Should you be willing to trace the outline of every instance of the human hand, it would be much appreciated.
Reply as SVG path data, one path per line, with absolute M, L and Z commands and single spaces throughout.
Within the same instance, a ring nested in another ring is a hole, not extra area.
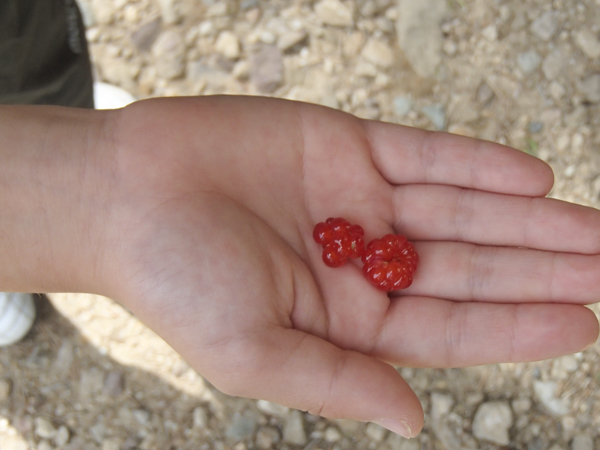
M 594 343 L 599 329 L 594 313 L 580 305 L 596 301 L 600 292 L 600 215 L 599 211 L 545 198 L 554 180 L 548 165 L 523 153 L 493 143 L 358 119 L 345 113 L 312 105 L 264 98 L 210 97 L 142 101 L 114 113 L 108 127 L 115 152 L 108 212 L 104 221 L 103 250 L 95 256 L 103 294 L 121 301 L 169 343 L 208 380 L 227 394 L 264 399 L 325 416 L 374 421 L 404 436 L 415 436 L 423 425 L 423 413 L 416 395 L 390 364 L 415 367 L 455 367 L 497 362 L 538 360 L 578 351 Z M 312 226 L 330 216 L 341 216 L 364 227 L 367 240 L 397 231 L 415 243 L 421 261 L 411 288 L 388 295 L 371 287 L 354 263 L 333 270 L 322 263 L 320 246 L 312 241 Z

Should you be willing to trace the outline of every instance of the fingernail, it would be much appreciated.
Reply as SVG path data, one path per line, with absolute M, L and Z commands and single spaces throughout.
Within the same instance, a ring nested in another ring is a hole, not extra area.
M 389 419 L 380 419 L 376 423 L 389 430 L 405 438 L 410 439 L 412 434 L 411 426 L 407 422 Z

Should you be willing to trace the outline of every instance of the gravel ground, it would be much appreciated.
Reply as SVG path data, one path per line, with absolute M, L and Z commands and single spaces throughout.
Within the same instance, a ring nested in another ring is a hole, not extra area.
M 600 0 L 347 0 L 218 1 L 214 0 L 81 0 L 98 79 L 123 87 L 139 98 L 177 95 L 260 94 L 319 103 L 365 117 L 472 136 L 508 144 L 546 160 L 554 168 L 557 182 L 551 196 L 598 207 L 600 200 Z M 22 343 L 0 351 L 0 449 L 234 449 L 376 449 L 380 450 L 463 449 L 591 450 L 600 447 L 599 344 L 580 354 L 530 364 L 502 364 L 463 369 L 398 369 L 421 398 L 426 414 L 426 426 L 418 438 L 408 441 L 372 424 L 325 419 L 265 402 L 228 397 L 215 390 L 195 373 L 171 348 L 112 300 L 89 295 L 58 294 L 39 298 L 39 319 L 32 333 Z

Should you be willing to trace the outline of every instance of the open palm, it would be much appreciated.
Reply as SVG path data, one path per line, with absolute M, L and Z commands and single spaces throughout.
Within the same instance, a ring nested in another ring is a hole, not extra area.
M 107 219 L 107 249 L 102 265 L 110 282 L 103 293 L 121 301 L 183 355 L 204 377 L 228 394 L 266 399 L 324 416 L 374 421 L 402 434 L 415 436 L 422 427 L 423 415 L 418 399 L 390 364 L 418 367 L 445 367 L 540 359 L 581 350 L 596 339 L 598 328 L 594 313 L 579 305 L 595 301 L 600 293 L 600 222 L 600 212 L 545 198 L 553 183 L 551 170 L 540 160 L 496 144 L 359 119 L 344 113 L 313 105 L 264 98 L 210 97 L 143 101 L 120 111 L 113 141 L 116 149 L 112 212 Z M 388 295 L 373 288 L 363 277 L 358 263 L 333 270 L 322 263 L 320 247 L 312 239 L 312 226 L 328 217 L 342 216 L 365 227 L 366 241 L 396 231 L 414 242 L 421 261 L 411 288 Z

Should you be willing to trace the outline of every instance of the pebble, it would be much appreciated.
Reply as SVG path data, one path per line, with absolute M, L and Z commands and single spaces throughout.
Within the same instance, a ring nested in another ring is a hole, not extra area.
M 208 414 L 205 408 L 199 406 L 194 409 L 192 414 L 193 422 L 193 426 L 195 427 L 202 428 L 206 428 L 208 424 Z
M 35 420 L 35 426 L 34 433 L 39 437 L 43 439 L 52 439 L 56 434 L 56 430 L 52 424 L 48 420 L 38 416 Z
M 535 395 L 537 399 L 545 408 L 548 412 L 556 416 L 561 416 L 566 415 L 569 411 L 569 407 L 565 400 L 556 397 L 556 392 L 558 387 L 556 382 L 550 381 L 543 381 L 535 380 L 533 386 Z
M 398 42 L 411 66 L 416 73 L 422 77 L 431 77 L 435 74 L 442 59 L 442 49 L 443 39 L 440 24 L 446 13 L 447 9 L 445 0 L 399 0 L 398 7 L 400 13 L 396 24 L 397 30 Z
M 157 73 L 160 77 L 170 80 L 183 76 L 185 72 L 186 48 L 182 33 L 172 30 L 167 30 L 159 35 L 156 41 L 152 47 L 152 53 L 155 59 L 155 65 Z
M 326 441 L 331 443 L 336 442 L 342 439 L 342 435 L 339 430 L 335 427 L 334 426 L 330 426 L 325 429 L 324 437 Z
M 300 411 L 292 409 L 287 413 L 283 429 L 283 440 L 288 443 L 303 446 L 307 444 L 307 435 L 304 426 L 302 413 Z
M 577 85 L 578 90 L 584 95 L 587 100 L 593 103 L 596 103 L 600 102 L 600 74 L 595 74 L 580 81 Z
M 260 449 L 270 449 L 279 442 L 281 438 L 280 433 L 277 427 L 271 426 L 263 426 L 258 429 L 255 439 L 256 446 Z
M 104 394 L 112 397 L 116 397 L 122 394 L 124 387 L 124 375 L 122 371 L 116 370 L 108 373 L 107 374 L 104 380 L 103 391 Z
M 219 34 L 215 46 L 216 50 L 228 59 L 233 60 L 240 58 L 240 44 L 237 35 L 230 31 L 224 31 Z
M 532 73 L 539 67 L 541 62 L 541 58 L 537 52 L 532 50 L 522 53 L 517 56 L 517 60 L 519 67 L 524 74 L 528 75 Z
M 67 444 L 70 438 L 70 434 L 68 428 L 62 424 L 56 432 L 55 436 L 54 437 L 54 441 L 57 447 L 62 448 Z
M 322 0 L 314 6 L 314 10 L 318 18 L 326 25 L 342 27 L 351 27 L 354 23 L 353 15 L 350 9 L 338 0 Z
M 181 20 L 181 16 L 176 6 L 176 0 L 158 0 L 159 5 L 161 12 L 161 16 L 165 23 L 170 25 L 175 24 Z
M 258 400 L 256 403 L 257 408 L 262 412 L 269 415 L 280 417 L 284 417 L 289 413 L 289 408 L 281 405 L 264 400 Z
M 547 41 L 551 39 L 555 34 L 557 30 L 558 26 L 558 21 L 555 11 L 546 11 L 532 23 L 531 28 L 532 33 L 539 37 L 541 39 Z
M 237 442 L 242 440 L 247 437 L 252 436 L 257 425 L 256 417 L 254 415 L 246 413 L 244 414 L 236 413 L 233 417 L 232 423 L 227 427 L 225 434 L 228 438 L 232 440 Z
M 137 409 L 133 411 L 133 415 L 139 424 L 145 427 L 149 426 L 151 416 L 150 412 L 144 409 Z
M 52 445 L 47 441 L 45 440 L 43 440 L 39 442 L 36 448 L 36 450 L 54 450 Z
M 498 401 L 496 402 L 489 402 L 481 404 L 477 410 L 472 424 L 474 436 L 480 439 L 488 441 L 500 445 L 508 445 L 510 441 L 509 431 L 513 423 L 513 416 L 508 402 Z
M 393 50 L 383 41 L 372 38 L 370 38 L 361 51 L 361 56 L 366 60 L 382 68 L 389 68 L 394 64 L 395 58 Z
M 403 117 L 407 115 L 411 110 L 413 106 L 413 100 L 408 96 L 398 96 L 393 99 L 394 114 L 399 117 Z
M 133 30 L 130 36 L 130 39 L 134 46 L 140 51 L 148 51 L 156 40 L 160 32 L 161 22 L 160 17 L 156 17 L 143 23 L 137 29 Z
M 571 450 L 594 450 L 594 443 L 593 439 L 590 435 L 584 434 L 579 434 L 572 439 L 571 446 Z
M 431 415 L 433 419 L 439 419 L 444 417 L 448 415 L 454 405 L 454 400 L 451 395 L 442 394 L 434 391 L 431 395 Z
M 250 64 L 250 79 L 252 83 L 259 92 L 266 93 L 272 93 L 283 83 L 283 59 L 281 51 L 276 45 L 262 45 L 251 52 L 249 60 Z
M 2 378 L 0 378 L 0 402 L 5 402 L 9 400 L 12 386 L 12 384 L 10 380 Z
M 581 30 L 575 33 L 575 42 L 584 53 L 591 59 L 596 59 L 600 57 L 600 42 L 593 32 L 586 30 Z
M 369 438 L 376 442 L 382 442 L 388 432 L 387 429 L 375 423 L 372 422 L 366 425 L 365 433 Z
M 431 105 L 428 105 L 422 108 L 422 111 L 426 117 L 430 120 L 436 129 L 437 130 L 441 130 L 445 129 L 446 125 L 446 121 L 445 106 L 442 104 L 435 104 Z
M 511 403 L 512 407 L 515 414 L 520 415 L 525 413 L 531 409 L 532 403 L 531 399 L 527 397 L 520 397 L 520 398 L 513 399 Z
M 308 34 L 306 30 L 301 29 L 299 30 L 295 30 L 283 33 L 279 38 L 277 42 L 277 46 L 284 52 L 288 51 L 293 48 L 302 43 L 308 38 Z
M 542 70 L 547 80 L 553 80 L 559 76 L 563 70 L 565 61 L 569 56 L 560 48 L 556 48 L 547 55 L 543 62 L 542 66 Z

